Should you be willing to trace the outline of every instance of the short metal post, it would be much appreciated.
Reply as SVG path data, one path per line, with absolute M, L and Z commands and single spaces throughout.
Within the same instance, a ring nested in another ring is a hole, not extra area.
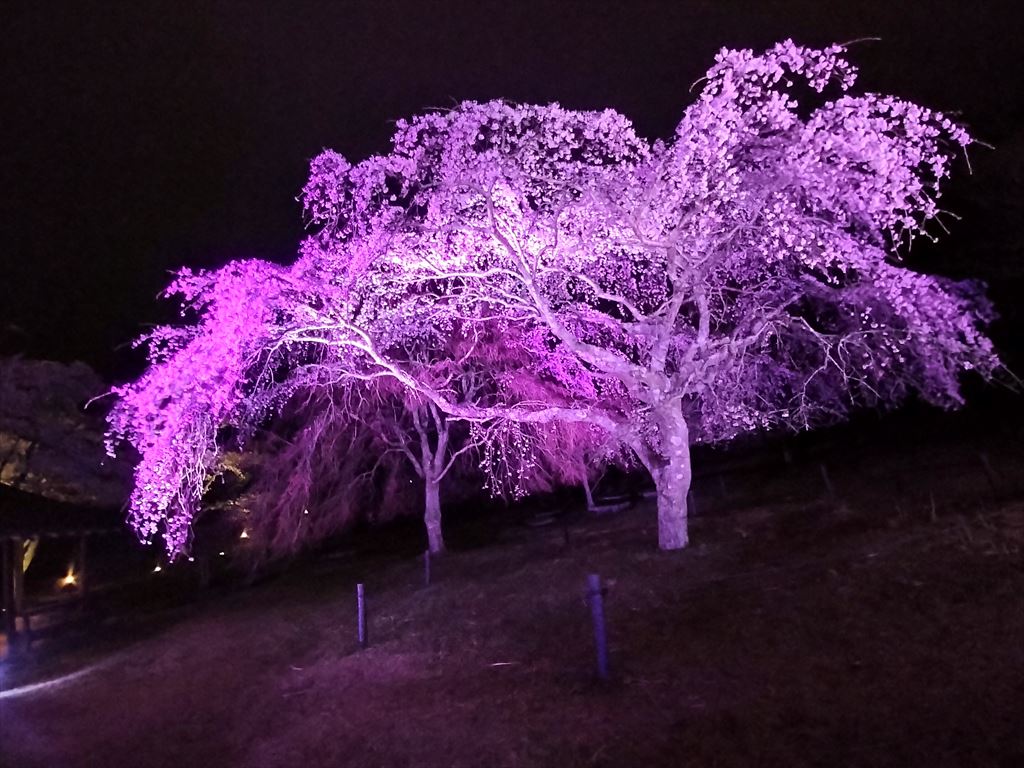
M 431 554 L 429 549 L 424 551 L 424 586 L 430 586 L 431 582 Z
M 368 638 L 366 620 L 366 610 L 364 584 L 358 583 L 356 587 L 357 605 L 357 630 L 359 647 L 365 649 L 368 645 Z
M 609 671 L 607 638 L 603 602 L 604 591 L 601 586 L 600 576 L 596 574 L 589 574 L 588 579 L 588 589 L 587 594 L 590 605 L 594 632 L 597 663 L 597 675 L 600 680 L 606 681 L 610 678 Z

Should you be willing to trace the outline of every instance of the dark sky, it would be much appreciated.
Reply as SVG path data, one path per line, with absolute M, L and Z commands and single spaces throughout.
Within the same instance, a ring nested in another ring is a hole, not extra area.
M 429 2 L 406 0 L 325 3 L 127 2 L 19 2 L 0 11 L 0 350 L 61 359 L 81 358 L 112 375 L 132 367 L 123 345 L 150 323 L 169 316 L 154 298 L 176 266 L 214 266 L 237 256 L 290 260 L 303 230 L 296 196 L 304 181 L 308 159 L 327 146 L 355 160 L 386 149 L 393 119 L 465 99 L 503 98 L 584 108 L 612 107 L 632 118 L 643 135 L 668 136 L 691 96 L 687 91 L 722 45 L 764 47 L 787 36 L 811 45 L 874 36 L 883 40 L 855 47 L 864 88 L 906 96 L 938 108 L 958 111 L 980 137 L 1021 157 L 1024 96 L 1024 25 L 1015 19 L 1014 2 L 801 0 L 762 2 L 667 0 L 660 2 Z M 988 277 L 1004 305 L 1012 302 L 1023 270 L 1004 247 L 981 259 L 946 259 L 952 272 Z M 1000 197 L 1012 164 L 999 149 L 977 158 L 970 188 Z M 993 229 L 991 210 L 985 225 L 953 233 L 952 244 L 972 253 L 967 233 Z

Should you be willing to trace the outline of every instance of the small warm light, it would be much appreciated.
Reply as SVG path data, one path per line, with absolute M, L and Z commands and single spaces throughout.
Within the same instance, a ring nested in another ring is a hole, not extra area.
M 240 539 L 247 539 L 250 537 L 247 529 L 243 529 L 243 530 L 240 535 Z
M 304 515 L 308 515 L 309 514 L 309 510 L 308 509 L 304 509 L 303 512 Z
M 153 573 L 158 573 L 162 571 L 162 567 L 160 565 L 156 565 L 153 570 Z
M 219 554 L 220 556 L 224 556 L 227 554 L 223 551 L 220 551 Z
M 195 558 L 192 556 L 190 556 L 186 559 L 188 559 L 188 562 L 194 562 Z
M 59 585 L 62 587 L 74 586 L 77 582 L 77 577 L 73 570 L 73 566 L 69 566 L 67 573 L 63 578 L 59 580 Z

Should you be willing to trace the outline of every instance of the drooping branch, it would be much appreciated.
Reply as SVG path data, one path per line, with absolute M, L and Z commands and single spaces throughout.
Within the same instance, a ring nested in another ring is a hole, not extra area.
M 313 160 L 303 202 L 313 233 L 290 268 L 243 260 L 212 273 L 183 273 L 172 287 L 198 320 L 184 329 L 161 328 L 149 338 L 153 366 L 138 382 L 119 389 L 110 437 L 129 439 L 141 452 L 131 516 L 143 540 L 162 532 L 172 553 L 186 546 L 204 478 L 222 448 L 224 435 L 249 431 L 301 392 L 392 387 L 417 406 L 418 451 L 395 434 L 377 444 L 404 454 L 423 475 L 445 475 L 467 447 L 449 451 L 450 426 L 467 425 L 495 477 L 505 473 L 520 488 L 541 471 L 543 446 L 553 444 L 558 425 L 586 425 L 631 448 L 658 483 L 664 543 L 685 545 L 685 496 L 690 474 L 687 442 L 716 442 L 758 429 L 803 428 L 842 418 L 859 405 L 895 406 L 912 391 L 941 406 L 959 404 L 963 371 L 994 376 L 1002 366 L 983 328 L 992 315 L 977 286 L 916 273 L 899 264 L 893 251 L 939 224 L 938 193 L 971 136 L 945 115 L 897 98 L 850 92 L 857 74 L 840 45 L 815 50 L 785 41 L 763 52 L 722 50 L 670 139 L 654 143 L 641 139 L 622 115 L 543 106 L 466 102 L 451 110 L 398 122 L 391 152 L 353 164 L 331 151 Z M 361 394 L 346 405 L 327 404 L 329 417 L 371 407 Z M 833 100 L 822 95 L 830 83 L 844 93 Z M 795 83 L 811 88 L 798 98 Z

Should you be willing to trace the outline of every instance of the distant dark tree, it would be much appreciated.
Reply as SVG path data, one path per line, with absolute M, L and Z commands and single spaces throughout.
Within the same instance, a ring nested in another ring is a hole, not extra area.
M 130 484 L 130 464 L 105 456 L 103 446 L 105 404 L 100 402 L 87 409 L 86 402 L 104 393 L 106 385 L 92 369 L 80 362 L 70 364 L 14 357 L 0 359 L 0 483 L 57 500 L 97 505 L 119 506 L 126 500 Z

